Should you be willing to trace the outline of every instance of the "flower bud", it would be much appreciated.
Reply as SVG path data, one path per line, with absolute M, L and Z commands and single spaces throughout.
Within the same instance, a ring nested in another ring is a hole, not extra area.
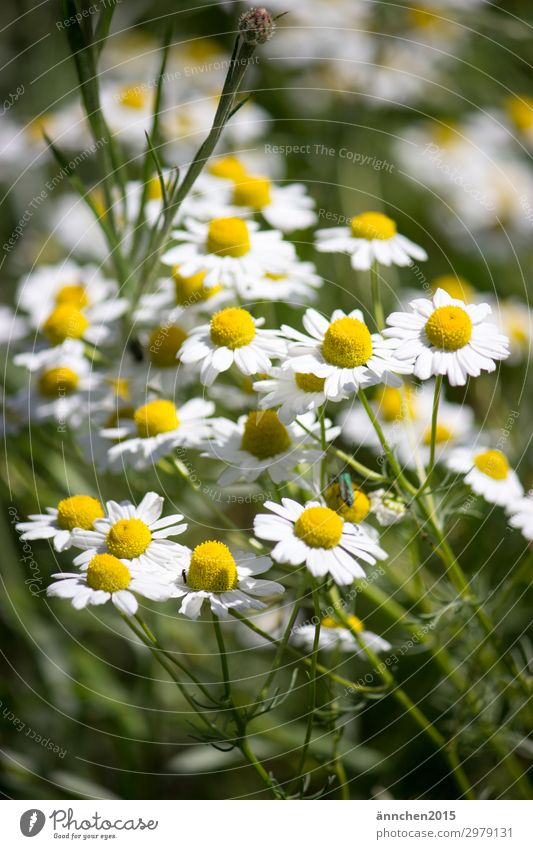
M 253 8 L 241 15 L 239 21 L 239 30 L 242 37 L 246 43 L 251 45 L 263 44 L 270 40 L 274 32 L 275 24 L 271 14 L 263 7 Z

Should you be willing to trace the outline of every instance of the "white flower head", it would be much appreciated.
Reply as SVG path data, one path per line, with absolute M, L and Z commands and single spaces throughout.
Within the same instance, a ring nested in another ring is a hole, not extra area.
M 453 471 L 465 474 L 465 483 L 470 486 L 475 493 L 482 496 L 487 502 L 502 506 L 506 506 L 511 504 L 523 495 L 523 488 L 516 473 L 510 466 L 507 458 L 501 450 L 484 447 L 475 448 L 458 448 L 451 452 L 447 460 L 448 467 Z
M 351 219 L 349 226 L 335 227 L 316 231 L 317 250 L 321 252 L 345 253 L 351 256 L 351 264 L 354 269 L 361 270 L 369 269 L 374 261 L 386 266 L 410 266 L 414 259 L 421 261 L 427 260 L 427 254 L 421 247 L 397 232 L 397 227 L 394 220 L 379 212 L 365 212 Z
M 491 372 L 495 370 L 495 361 L 506 359 L 509 354 L 507 337 L 499 333 L 496 326 L 485 320 L 492 310 L 488 304 L 466 304 L 461 300 L 453 298 L 442 289 L 438 289 L 432 299 L 415 299 L 410 304 L 411 312 L 395 312 L 387 317 L 388 328 L 384 332 L 385 336 L 397 342 L 396 357 L 414 362 L 414 375 L 422 380 L 438 375 L 446 375 L 452 387 L 465 385 L 469 376 L 477 377 L 484 371 Z
M 246 280 L 237 287 L 237 292 L 240 296 L 253 302 L 257 301 L 290 302 L 294 304 L 305 304 L 316 301 L 317 291 L 323 284 L 322 278 L 317 274 L 314 264 L 310 262 L 303 262 L 297 259 L 288 265 L 284 273 L 278 274 L 268 273 L 260 279 Z
M 283 367 L 289 367 L 299 373 L 313 374 L 318 377 L 325 378 L 324 391 L 326 398 L 336 402 L 351 393 L 358 392 L 360 388 L 380 383 L 400 386 L 402 381 L 396 375 L 411 373 L 413 364 L 395 357 L 396 343 L 377 333 L 371 334 L 360 310 L 354 310 L 347 315 L 341 310 L 335 310 L 329 321 L 312 308 L 306 311 L 302 321 L 307 335 L 284 325 L 282 331 L 288 340 L 292 340 Z
M 47 588 L 47 595 L 71 600 L 73 608 L 79 610 L 91 605 L 101 605 L 109 601 L 122 613 L 128 616 L 134 616 L 138 609 L 137 595 L 156 601 L 165 601 L 175 595 L 174 585 L 170 574 L 149 572 L 127 564 L 113 555 L 104 553 L 93 555 L 85 571 L 80 573 L 57 573 L 51 576 L 57 580 Z
M 281 357 L 285 350 L 285 342 L 278 337 L 277 331 L 260 329 L 265 319 L 254 319 L 249 311 L 240 307 L 227 307 L 214 314 L 209 324 L 203 325 L 194 330 L 184 343 L 179 355 L 182 362 L 186 364 L 201 363 L 200 378 L 204 385 L 211 386 L 220 373 L 228 370 L 233 364 L 245 375 L 267 372 L 271 366 L 271 357 Z
M 120 420 L 118 426 L 102 429 L 101 435 L 112 442 L 107 454 L 109 468 L 115 471 L 129 465 L 136 469 L 143 469 L 154 464 L 178 446 L 189 448 L 198 447 L 210 436 L 212 424 L 209 418 L 214 410 L 213 402 L 200 399 L 193 399 L 178 407 L 173 400 L 161 398 L 148 401 L 133 411 L 133 417 Z
M 520 529 L 524 537 L 529 541 L 533 541 L 533 495 L 530 491 L 525 497 L 516 499 L 506 508 L 510 516 L 509 521 L 510 526 L 514 528 Z
M 74 529 L 84 529 L 88 531 L 93 529 L 95 520 L 104 518 L 104 507 L 98 499 L 88 495 L 81 494 L 68 497 L 60 501 L 56 508 L 46 507 L 46 514 L 32 514 L 28 517 L 30 521 L 18 523 L 15 528 L 21 535 L 21 540 L 49 539 L 52 543 L 56 551 L 61 552 L 71 547 Z
M 223 418 L 214 421 L 212 437 L 207 446 L 209 455 L 223 461 L 228 465 L 219 478 L 220 485 L 227 485 L 241 479 L 249 483 L 254 481 L 263 473 L 268 473 L 272 481 L 276 483 L 297 479 L 300 474 L 298 467 L 302 464 L 316 463 L 322 455 L 319 443 L 320 426 L 313 413 L 307 413 L 299 417 L 302 427 L 297 421 L 284 426 L 275 410 L 259 410 L 240 417 L 237 423 Z M 338 429 L 330 427 L 330 422 L 326 420 L 326 438 L 332 441 L 338 434 Z M 316 435 L 317 441 L 313 440 L 308 431 Z
M 174 232 L 174 237 L 181 243 L 164 253 L 162 262 L 173 266 L 179 264 L 181 273 L 186 277 L 206 270 L 204 283 L 206 287 L 220 285 L 239 289 L 254 280 L 260 280 L 267 274 L 284 274 L 295 257 L 294 245 L 284 242 L 278 230 L 258 231 L 259 226 L 256 222 L 236 217 L 224 217 L 205 222 L 187 219 L 185 225 L 187 229 Z
M 365 657 L 365 653 L 354 635 L 355 630 L 363 643 L 374 652 L 383 652 L 391 649 L 391 644 L 387 641 L 373 632 L 366 630 L 362 621 L 354 615 L 349 615 L 348 618 L 352 629 L 346 627 L 330 616 L 325 617 L 320 621 L 321 628 L 319 638 L 319 648 L 323 650 L 330 650 L 337 649 L 344 652 Z M 294 628 L 291 637 L 291 642 L 295 645 L 309 650 L 313 647 L 315 635 L 315 624 L 304 624 Z
M 271 556 L 275 561 L 295 566 L 305 563 L 310 572 L 316 577 L 323 577 L 328 573 L 338 585 L 347 585 L 364 576 L 365 572 L 358 561 L 372 564 L 388 555 L 359 527 L 344 521 L 338 513 L 316 501 L 308 503 L 304 506 L 289 498 L 283 498 L 281 505 L 266 501 L 264 506 L 274 514 L 258 514 L 254 521 L 254 532 L 258 538 L 276 542 Z
M 177 536 L 186 530 L 188 524 L 180 524 L 183 517 L 180 513 L 162 517 L 164 498 L 153 492 L 148 492 L 137 506 L 128 501 L 119 502 L 111 501 L 106 502 L 105 517 L 94 520 L 93 529 L 87 530 L 80 528 L 74 530 L 71 541 L 72 545 L 84 551 L 74 559 L 75 565 L 84 567 L 95 554 L 111 554 L 133 568 L 140 568 L 148 572 L 164 570 L 177 574 L 177 560 L 185 548 L 167 538 Z
M 284 592 L 284 587 L 276 582 L 256 578 L 256 576 L 267 571 L 272 564 L 269 556 L 255 556 L 248 552 L 236 551 L 232 553 L 224 543 L 216 540 L 210 540 L 197 545 L 192 551 L 188 550 L 181 563 L 182 571 L 176 582 L 175 595 L 181 598 L 180 612 L 189 618 L 196 619 L 200 613 L 203 603 L 207 602 L 215 615 L 226 618 L 231 610 L 241 612 L 251 609 L 262 609 L 267 606 L 259 598 Z
M 325 378 L 320 378 L 310 373 L 298 373 L 289 368 L 272 368 L 266 378 L 254 382 L 253 388 L 261 397 L 258 404 L 262 409 L 279 407 L 278 414 L 280 421 L 284 424 L 290 424 L 297 417 L 309 411 L 318 409 L 326 400 L 324 389 Z

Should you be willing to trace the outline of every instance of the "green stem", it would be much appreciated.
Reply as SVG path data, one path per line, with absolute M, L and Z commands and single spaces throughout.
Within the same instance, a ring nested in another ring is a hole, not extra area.
M 384 328 L 385 322 L 383 308 L 381 301 L 380 290 L 379 268 L 377 260 L 373 260 L 370 269 L 370 274 L 373 310 L 377 330 L 380 331 Z
M 360 389 L 358 393 L 359 398 L 374 428 L 379 439 L 386 457 L 393 472 L 398 482 L 409 492 L 414 495 L 416 490 L 405 477 L 397 460 L 391 448 L 388 443 L 380 424 L 369 402 L 363 389 Z
M 318 590 L 315 582 L 313 578 L 311 587 L 313 599 L 314 613 L 316 620 L 311 660 L 310 681 L 310 697 L 309 701 L 305 736 L 298 767 L 294 781 L 296 783 L 303 778 L 308 751 L 310 745 L 317 703 L 317 670 L 321 625 L 321 614 Z
M 431 430 L 430 455 L 426 481 L 427 482 L 430 478 L 434 469 L 435 461 L 435 454 L 438 416 L 439 402 L 441 393 L 443 378 L 442 374 L 436 377 L 432 413 Z
M 356 471 L 361 476 L 376 482 L 384 482 L 388 480 L 385 476 L 381 475 L 357 461 L 352 457 L 341 450 L 332 445 L 326 446 L 326 451 L 330 451 Z M 297 418 L 295 421 L 314 441 L 321 444 L 322 440 Z
M 219 653 L 224 690 L 224 696 L 225 700 L 229 701 L 231 697 L 231 688 L 227 655 L 227 653 L 219 620 L 216 614 L 212 613 L 212 617 Z
M 266 786 L 271 790 L 276 799 L 286 799 L 285 795 L 279 786 L 266 771 L 253 752 L 246 738 L 244 738 L 240 744 L 240 749 Z

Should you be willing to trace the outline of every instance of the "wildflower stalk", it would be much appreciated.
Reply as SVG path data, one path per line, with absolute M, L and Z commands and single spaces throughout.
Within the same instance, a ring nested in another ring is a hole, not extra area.
M 385 321 L 383 308 L 381 300 L 380 289 L 379 266 L 377 261 L 373 259 L 370 269 L 370 275 L 373 309 L 376 326 L 378 331 L 381 331 L 385 325 Z
M 435 463 L 435 456 L 437 428 L 439 404 L 443 380 L 443 375 L 437 375 L 435 383 L 432 412 L 431 429 L 430 454 L 429 462 L 427 471 L 426 482 L 428 482 L 433 472 Z
M 310 680 L 310 696 L 308 708 L 305 738 L 301 750 L 301 754 L 299 764 L 294 781 L 296 783 L 303 777 L 307 755 L 311 741 L 312 732 L 317 704 L 317 675 L 318 655 L 320 639 L 321 623 L 321 614 L 318 589 L 315 580 L 312 578 L 311 589 L 313 598 L 314 614 L 316 620 L 311 659 Z

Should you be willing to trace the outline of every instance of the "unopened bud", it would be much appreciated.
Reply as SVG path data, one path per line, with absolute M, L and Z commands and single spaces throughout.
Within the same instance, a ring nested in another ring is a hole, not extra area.
M 275 24 L 272 15 L 263 7 L 253 8 L 242 14 L 239 20 L 239 30 L 242 37 L 246 43 L 255 45 L 259 44 L 263 44 L 270 40 L 275 30 Z

